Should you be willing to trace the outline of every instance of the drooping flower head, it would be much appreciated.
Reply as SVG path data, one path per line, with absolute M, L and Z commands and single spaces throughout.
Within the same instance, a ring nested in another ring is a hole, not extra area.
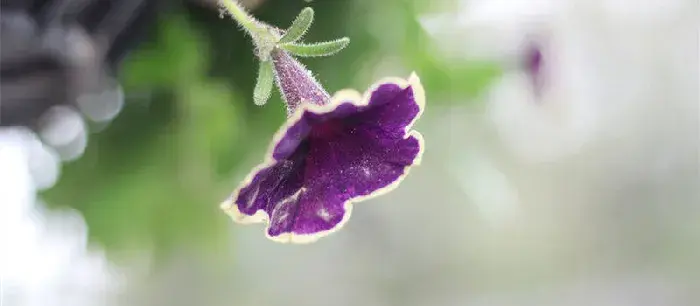
M 425 96 L 420 80 L 414 73 L 408 80 L 388 78 L 377 83 L 362 95 L 354 90 L 342 90 L 330 96 L 303 65 L 290 55 L 301 48 L 286 49 L 278 46 L 269 49 L 269 57 L 277 84 L 287 105 L 289 115 L 287 121 L 276 134 L 262 163 L 253 169 L 231 196 L 220 206 L 238 223 L 268 223 L 265 235 L 276 242 L 306 243 L 314 241 L 339 229 L 350 217 L 352 204 L 383 194 L 397 187 L 412 167 L 420 162 L 423 146 L 422 136 L 410 128 L 423 111 Z M 308 53 L 324 53 L 307 49 Z M 263 75 L 258 84 L 266 82 Z M 286 33 L 293 32 L 294 25 Z

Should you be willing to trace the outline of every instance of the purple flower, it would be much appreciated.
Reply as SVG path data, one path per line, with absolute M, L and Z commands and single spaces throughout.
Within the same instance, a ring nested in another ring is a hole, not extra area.
M 299 41 L 312 23 L 314 14 L 312 8 L 304 8 L 287 30 L 282 31 L 258 21 L 243 10 L 235 0 L 219 2 L 252 37 L 260 63 L 253 99 L 257 105 L 265 105 L 275 82 L 287 107 L 288 119 L 275 136 L 262 163 L 253 169 L 228 200 L 220 205 L 223 210 L 239 223 L 267 223 L 266 236 L 277 242 L 306 243 L 312 242 L 339 229 L 349 219 L 353 203 L 386 193 L 398 186 L 412 166 L 420 162 L 423 149 L 422 135 L 410 128 L 423 111 L 425 94 L 419 79 L 414 73 L 409 79 L 386 79 L 376 84 L 362 96 L 357 91 L 341 90 L 332 97 L 303 65 L 292 56 L 311 57 L 332 55 L 350 44 L 347 37 L 325 42 L 308 44 Z
M 542 93 L 546 80 L 545 65 L 546 65 L 542 47 L 537 43 L 532 42 L 526 49 L 523 61 L 524 70 L 529 78 L 534 93 L 538 96 Z
M 266 235 L 276 242 L 306 243 L 312 242 L 339 229 L 349 219 L 353 203 L 384 194 L 398 186 L 412 166 L 420 162 L 423 146 L 422 136 L 410 128 L 422 112 L 425 99 L 423 87 L 415 73 L 408 80 L 386 79 L 373 86 L 362 97 L 357 91 L 343 90 L 330 97 L 306 71 L 301 64 L 283 52 L 279 52 L 276 56 L 275 66 L 279 86 L 290 109 L 290 117 L 274 138 L 262 164 L 256 166 L 222 207 L 238 223 L 267 222 Z M 302 92 L 293 92 L 298 88 L 308 88 Z M 299 84 L 294 87 L 287 83 Z

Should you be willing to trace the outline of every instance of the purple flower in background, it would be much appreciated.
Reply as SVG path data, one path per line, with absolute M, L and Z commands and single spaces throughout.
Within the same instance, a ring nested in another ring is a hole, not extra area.
M 423 145 L 422 136 L 410 128 L 422 112 L 425 98 L 423 89 L 417 76 L 413 75 L 407 80 L 397 79 L 386 79 L 373 86 L 362 97 L 357 91 L 343 90 L 330 97 L 300 63 L 284 52 L 278 51 L 273 54 L 279 87 L 283 93 L 291 114 L 286 123 L 276 134 L 263 163 L 254 168 L 228 201 L 222 203 L 222 208 L 236 221 L 242 223 L 269 222 L 265 234 L 274 241 L 298 243 L 312 242 L 340 228 L 349 219 L 353 203 L 386 193 L 396 187 L 412 167 L 420 162 Z
M 540 42 L 534 41 L 529 42 L 522 57 L 522 61 L 523 69 L 527 76 L 531 84 L 532 94 L 539 98 L 542 96 L 547 79 L 547 75 L 545 65 L 547 65 L 543 48 Z M 540 98 L 536 100 L 539 102 Z

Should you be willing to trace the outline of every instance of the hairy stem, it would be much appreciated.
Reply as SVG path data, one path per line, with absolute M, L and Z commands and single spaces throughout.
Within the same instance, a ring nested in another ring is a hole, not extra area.
M 220 4 L 240 25 L 254 37 L 262 32 L 266 32 L 266 28 L 257 20 L 254 17 L 247 13 L 245 9 L 239 4 L 237 0 L 219 0 Z

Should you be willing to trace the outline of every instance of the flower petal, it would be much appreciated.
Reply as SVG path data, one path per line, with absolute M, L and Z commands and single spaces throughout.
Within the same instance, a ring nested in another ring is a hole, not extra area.
M 310 188 L 332 188 L 339 198 L 347 200 L 368 196 L 389 186 L 396 181 L 402 179 L 409 167 L 419 160 L 422 147 L 422 138 L 416 131 L 406 138 L 386 138 L 376 137 L 374 131 L 357 128 L 336 137 L 332 140 L 325 140 L 310 139 L 310 147 L 305 168 L 306 185 Z
M 373 91 L 370 99 L 365 111 L 354 114 L 351 118 L 363 124 L 372 124 L 389 133 L 394 133 L 401 132 L 402 137 L 422 112 L 422 97 L 417 97 L 415 85 L 403 88 L 398 84 L 387 83 L 379 86 Z
M 309 104 L 297 112 L 288 120 L 289 124 L 279 132 L 280 137 L 276 142 L 272 151 L 274 159 L 279 160 L 290 156 L 296 147 L 309 133 L 313 125 L 336 118 L 346 118 L 345 123 L 352 125 L 370 125 L 398 137 L 404 137 L 423 111 L 425 102 L 425 93 L 419 78 L 413 73 L 408 81 L 396 78 L 388 78 L 379 82 L 371 88 L 363 99 L 357 92 L 350 90 L 339 91 L 329 104 L 321 106 Z
M 263 183 L 256 196 L 255 203 L 269 203 L 264 209 L 270 215 L 270 224 L 266 234 L 273 240 L 287 242 L 310 242 L 328 234 L 341 226 L 349 217 L 351 204 L 386 192 L 396 187 L 406 174 L 408 169 L 418 158 L 422 148 L 420 135 L 415 132 L 405 139 L 384 139 L 380 141 L 368 141 L 367 137 L 371 132 L 358 130 L 354 133 L 336 137 L 335 141 L 313 140 L 306 141 L 299 147 L 309 147 L 302 167 L 289 167 L 295 171 L 287 174 L 270 172 L 269 176 L 287 175 L 282 179 L 269 179 L 267 183 Z

